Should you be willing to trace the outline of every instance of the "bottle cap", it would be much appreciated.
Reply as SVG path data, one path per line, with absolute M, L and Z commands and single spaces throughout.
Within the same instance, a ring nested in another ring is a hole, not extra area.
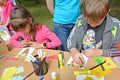
M 56 73 L 54 72 L 51 73 L 52 78 L 55 78 L 56 77 Z

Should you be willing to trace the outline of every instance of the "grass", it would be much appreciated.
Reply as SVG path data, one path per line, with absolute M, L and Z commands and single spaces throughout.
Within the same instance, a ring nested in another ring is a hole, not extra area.
M 52 23 L 53 25 L 52 16 L 49 12 L 46 6 L 45 0 L 39 0 L 39 3 L 36 3 L 35 0 L 20 0 L 21 5 L 22 5 L 28 9 L 36 19 L 37 21 L 46 25 L 52 30 L 53 30 L 53 26 Z M 120 0 L 114 0 L 115 2 L 112 8 L 111 7 L 110 15 L 119 19 L 120 21 L 120 8 L 119 10 L 120 6 L 120 3 L 119 5 L 120 1 Z

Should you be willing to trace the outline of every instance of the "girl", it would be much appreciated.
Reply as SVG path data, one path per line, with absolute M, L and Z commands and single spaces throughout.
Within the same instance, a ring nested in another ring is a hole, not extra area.
M 12 1 L 13 0 L 0 0 L 0 26 L 3 27 L 7 27 L 9 31 L 11 36 L 15 33 L 14 32 L 12 28 L 9 24 L 10 14 L 14 7 L 14 5 Z
M 23 7 L 19 5 L 16 5 L 14 9 L 11 14 L 10 19 L 10 23 L 15 31 L 17 32 L 11 37 L 10 42 L 14 47 L 25 47 L 29 46 L 37 48 L 43 48 L 41 47 L 46 46 L 46 48 L 52 48 L 52 49 L 57 47 L 61 45 L 61 42 L 59 38 L 44 25 L 39 23 L 36 23 L 33 17 L 30 12 Z M 21 42 L 17 39 L 22 38 L 24 39 Z

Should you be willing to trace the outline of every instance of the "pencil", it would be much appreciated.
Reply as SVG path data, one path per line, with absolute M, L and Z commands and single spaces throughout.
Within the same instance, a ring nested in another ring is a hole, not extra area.
M 33 71 L 29 74 L 22 80 L 24 80 L 28 78 L 30 76 L 35 72 L 37 71 L 37 73 L 38 73 L 45 59 L 46 58 L 44 58 L 40 65 L 37 69 Z
M 90 70 L 91 70 L 99 66 L 104 67 L 103 66 L 102 63 L 103 64 L 107 62 L 105 61 L 89 69 Z M 102 65 L 102 66 L 101 66 L 101 65 Z

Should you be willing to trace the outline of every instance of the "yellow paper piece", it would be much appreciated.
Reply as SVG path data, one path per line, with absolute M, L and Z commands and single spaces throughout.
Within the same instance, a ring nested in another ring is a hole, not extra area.
M 96 77 L 100 78 L 104 76 L 105 76 L 111 72 L 111 70 L 110 69 L 106 70 L 103 71 L 102 67 L 100 66 L 97 67 L 91 70 L 91 74 L 95 75 Z
M 10 68 L 8 68 L 3 75 L 1 79 L 4 80 L 11 80 L 12 78 L 15 74 L 18 68 L 12 67 Z
M 85 76 L 87 77 L 83 80 L 95 80 L 91 77 L 89 76 Z
M 106 69 L 110 69 L 117 68 L 117 66 L 114 62 L 110 57 L 104 57 L 106 58 L 102 58 L 107 62 L 103 64 L 104 68 Z

